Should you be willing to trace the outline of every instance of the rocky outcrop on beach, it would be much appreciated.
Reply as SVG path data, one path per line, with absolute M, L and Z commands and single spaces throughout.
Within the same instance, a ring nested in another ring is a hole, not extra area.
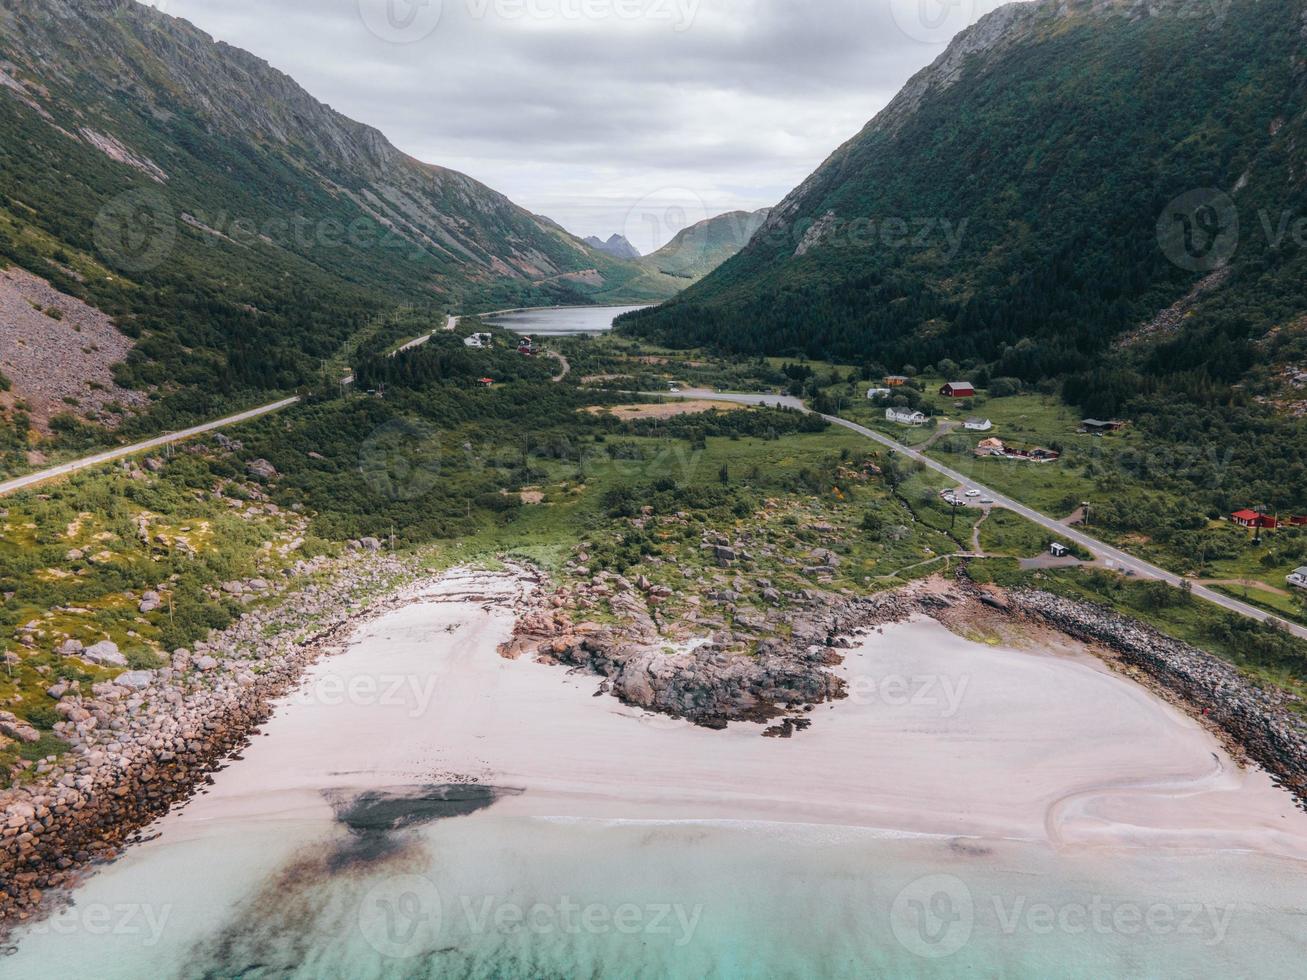
M 686 639 L 687 623 L 655 623 L 656 612 L 669 591 L 641 577 L 634 580 L 602 572 L 591 580 L 537 593 L 532 607 L 519 618 L 513 638 L 500 649 L 508 657 L 530 655 L 541 661 L 581 668 L 604 678 L 599 694 L 610 693 L 628 704 L 720 729 L 732 721 L 765 721 L 845 696 L 845 682 L 829 669 L 841 663 L 841 650 L 852 646 L 849 637 L 857 631 L 938 609 L 955 601 L 934 589 L 915 587 L 851 599 L 812 589 L 775 595 L 785 605 L 754 612 L 736 606 L 742 597 L 728 589 L 711 592 L 707 600 L 733 621 L 733 627 Z M 604 603 L 619 620 L 614 626 L 576 620 L 577 616 Z M 709 609 L 696 622 L 713 622 Z
M 112 856 L 132 835 L 187 797 L 268 718 L 272 701 L 293 688 L 307 666 L 345 637 L 362 617 L 380 614 L 404 599 L 373 600 L 381 593 L 392 595 L 415 574 L 404 560 L 365 553 L 340 560 L 320 558 L 299 562 L 294 572 L 312 579 L 282 603 L 253 608 L 231 627 L 188 649 L 177 649 L 163 669 L 130 671 L 88 690 L 63 683 L 52 690 L 61 719 L 54 731 L 73 747 L 55 763 L 44 762 L 32 780 L 0 793 L 0 930 L 41 913 L 51 889 L 70 884 L 89 862 Z M 17 721 L 9 725 L 20 739 L 28 735 Z
M 1254 761 L 1267 770 L 1302 803 L 1307 805 L 1307 721 L 1291 710 L 1291 696 L 1276 688 L 1256 686 L 1229 664 L 1214 655 L 1170 637 L 1146 625 L 1098 605 L 1067 599 L 1039 590 L 1015 590 L 1005 594 L 1005 605 L 1012 611 L 1036 618 L 1075 638 L 1109 647 L 1129 666 L 1137 668 L 1166 689 L 1179 696 L 1204 718 L 1217 726 Z

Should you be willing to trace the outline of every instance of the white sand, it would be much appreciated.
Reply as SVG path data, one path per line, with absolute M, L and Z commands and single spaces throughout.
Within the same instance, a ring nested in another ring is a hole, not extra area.
M 167 835 L 185 835 L 211 821 L 253 816 L 331 819 L 323 789 L 403 786 L 468 778 L 525 791 L 495 804 L 502 814 L 619 819 L 733 820 L 836 824 L 912 834 L 967 835 L 1049 842 L 1060 847 L 1097 845 L 1253 849 L 1307 859 L 1307 816 L 1262 772 L 1239 769 L 1204 728 L 1087 654 L 1044 654 L 972 644 L 929 620 L 894 626 L 866 638 L 840 669 L 855 692 L 851 699 L 815 709 L 812 728 L 789 739 L 761 738 L 762 725 L 738 724 L 716 733 L 593 696 L 600 679 L 558 667 L 501 659 L 495 649 L 511 632 L 513 601 L 496 605 L 441 601 L 464 590 L 517 592 L 508 578 L 454 575 L 416 603 L 367 626 L 344 654 L 317 665 L 303 692 L 280 710 L 245 756 L 218 777 L 215 788 L 166 822 Z

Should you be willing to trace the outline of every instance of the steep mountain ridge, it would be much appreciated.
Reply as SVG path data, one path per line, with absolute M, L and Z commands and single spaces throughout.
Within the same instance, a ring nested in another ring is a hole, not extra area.
M 374 340 L 399 306 L 425 312 L 437 324 L 449 310 L 591 302 L 595 297 L 661 301 L 684 283 L 642 282 L 642 268 L 592 249 L 551 220 L 531 213 L 467 175 L 412 159 L 378 132 L 331 109 L 257 56 L 213 39 L 187 22 L 132 0 L 0 0 L 0 266 L 15 265 L 40 278 L 70 310 L 82 302 L 112 317 L 133 344 L 113 375 L 147 414 L 91 411 L 103 398 L 72 399 L 65 406 L 67 418 L 44 419 L 65 447 L 88 446 L 105 437 L 82 422 L 121 419 L 124 433 L 146 432 L 215 414 L 274 392 L 326 381 L 326 368 L 365 330 Z M 0 394 L 0 466 L 19 466 L 30 436 L 22 402 L 34 392 L 28 378 L 10 378 L 10 391 Z
M 246 149 L 283 156 L 282 161 L 335 196 L 349 199 L 362 213 L 449 263 L 472 281 L 488 283 L 500 278 L 537 279 L 595 267 L 595 255 L 552 222 L 536 217 L 467 175 L 415 160 L 399 151 L 377 130 L 347 118 L 310 96 L 293 79 L 249 53 L 213 39 L 189 24 L 131 0 L 49 0 L 39 5 L 7 0 L 0 8 L 0 41 L 9 76 L 25 88 L 29 99 L 57 119 L 69 119 L 64 131 L 86 141 L 85 130 L 108 129 L 110 137 L 155 164 L 164 172 L 195 169 L 197 161 L 184 144 L 160 145 L 158 137 L 176 137 L 178 116 L 193 116 L 208 135 L 246 142 Z
M 894 367 L 951 358 L 1036 381 L 1104 370 L 1101 357 L 1116 337 L 1158 316 L 1222 263 L 1232 274 L 1203 298 L 1185 328 L 1203 354 L 1172 359 L 1166 370 L 1208 364 L 1215 385 L 1237 383 L 1253 365 L 1252 344 L 1307 307 L 1292 285 L 1301 249 L 1284 235 L 1273 247 L 1259 226 L 1262 213 L 1295 215 L 1304 200 L 1304 12 L 1300 0 L 1244 0 L 1210 5 L 1181 0 L 1042 0 L 1000 8 L 963 33 L 860 132 L 783 201 L 741 254 L 660 309 L 632 316 L 627 329 L 676 344 L 714 343 L 740 350 L 875 360 Z M 1185 252 L 1213 212 L 1232 208 L 1242 230 L 1230 255 L 1219 233 L 1211 255 Z M 1246 308 L 1238 325 L 1219 312 L 1224 297 L 1251 297 L 1268 318 L 1254 324 Z

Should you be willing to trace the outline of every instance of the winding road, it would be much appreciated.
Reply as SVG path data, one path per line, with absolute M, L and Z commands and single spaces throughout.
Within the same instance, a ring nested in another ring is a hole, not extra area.
M 848 429 L 925 466 L 959 484 L 973 487 L 992 498 L 995 503 L 1060 536 L 1082 546 L 1098 557 L 1112 561 L 1118 568 L 1145 578 L 1163 581 L 1175 586 L 1186 584 L 1193 594 L 1227 610 L 1264 622 L 1276 622 L 1300 638 L 1307 639 L 1307 629 L 1122 551 L 1042 513 L 967 476 L 926 455 L 868 427 L 837 416 L 822 415 L 828 422 Z M 0 496 L 5 496 L 56 478 L 254 419 L 289 407 L 301 401 L 298 397 L 290 397 L 228 417 L 59 465 L 0 483 Z M 799 398 L 776 394 L 729 393 L 699 390 L 686 390 L 678 393 L 640 393 L 652 397 L 711 400 L 741 404 L 782 407 L 811 412 Z M 563 368 L 562 374 L 553 380 L 562 381 L 571 366 L 560 356 Z M 406 346 L 410 348 L 430 340 L 429 335 Z M 452 329 L 458 318 L 451 317 L 446 329 Z
M 937 461 L 919 450 L 910 448 L 885 435 L 860 424 L 836 416 L 822 415 L 828 422 L 844 427 L 924 465 L 961 485 L 973 487 L 992 498 L 996 505 L 1012 511 L 1061 537 L 1077 543 L 1100 558 L 1111 560 L 1119 568 L 1145 578 L 1163 581 L 1175 586 L 1187 583 L 1193 594 L 1228 610 L 1262 622 L 1273 622 L 1283 626 L 1296 636 L 1307 640 L 1307 629 L 1134 556 L 1064 524 Z M 807 412 L 811 411 L 797 398 L 772 394 L 742 394 L 685 390 L 679 394 L 657 393 L 655 397 L 706 399 L 746 404 L 792 408 Z

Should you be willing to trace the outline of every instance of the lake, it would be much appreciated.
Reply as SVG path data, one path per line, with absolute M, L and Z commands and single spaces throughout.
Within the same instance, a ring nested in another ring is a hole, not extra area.
M 485 317 L 486 322 L 529 336 L 562 336 L 600 334 L 611 330 L 615 319 L 623 314 L 648 307 L 644 306 L 597 306 L 593 307 L 563 307 L 532 309 L 501 313 Z

